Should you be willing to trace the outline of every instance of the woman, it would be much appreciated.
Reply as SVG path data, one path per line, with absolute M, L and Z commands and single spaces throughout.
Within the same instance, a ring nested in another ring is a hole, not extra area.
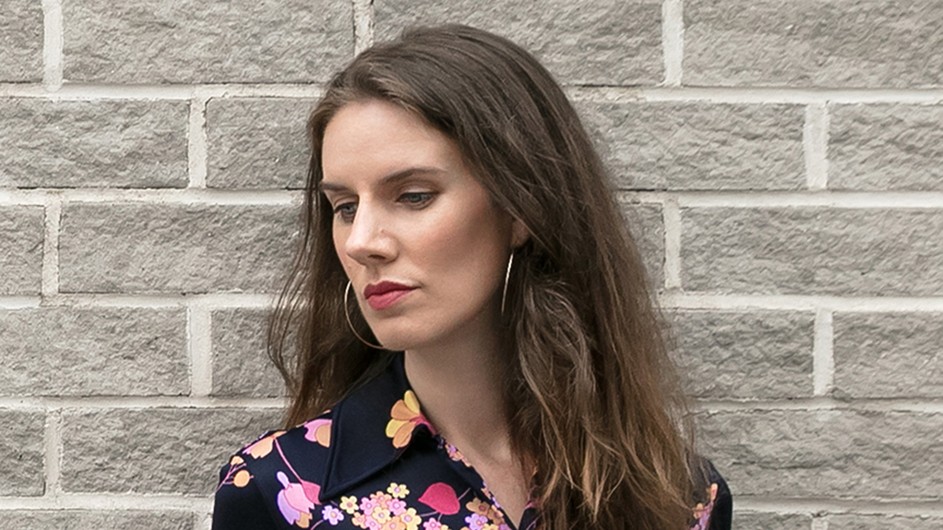
M 500 37 L 468 27 L 448 26 L 410 30 L 397 40 L 366 50 L 334 78 L 308 122 L 312 144 L 302 246 L 270 331 L 274 358 L 288 381 L 292 399 L 286 430 L 271 432 L 237 453 L 223 469 L 214 512 L 214 529 L 320 527 L 388 529 L 646 529 L 729 528 L 731 500 L 726 486 L 710 465 L 694 456 L 688 421 L 637 250 L 607 184 L 604 169 L 570 103 L 549 73 L 521 48 Z M 296 354 L 290 368 L 283 351 L 289 328 L 297 337 Z

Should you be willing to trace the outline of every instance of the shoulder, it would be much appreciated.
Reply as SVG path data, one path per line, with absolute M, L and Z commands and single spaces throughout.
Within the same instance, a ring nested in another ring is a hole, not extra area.
M 701 480 L 699 480 L 701 491 L 698 492 L 698 500 L 694 507 L 693 514 L 694 522 L 690 530 L 730 530 L 732 523 L 732 495 L 727 483 L 715 467 L 712 462 L 706 459 L 702 459 L 701 468 Z
M 331 433 L 332 413 L 328 411 L 321 415 L 291 429 L 268 431 L 235 452 L 221 469 L 215 499 L 212 528 L 275 528 L 273 520 L 295 524 L 309 506 L 318 503 L 319 486 L 327 465 Z M 297 518 L 292 520 L 291 513 L 282 508 L 287 501 L 289 506 L 296 505 Z

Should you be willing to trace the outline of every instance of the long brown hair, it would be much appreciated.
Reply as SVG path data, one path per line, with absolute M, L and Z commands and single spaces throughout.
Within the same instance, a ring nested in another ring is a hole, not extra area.
M 372 46 L 334 77 L 309 120 L 311 155 L 303 209 L 303 232 L 294 266 L 271 319 L 269 351 L 288 384 L 291 400 L 286 424 L 295 425 L 325 410 L 385 365 L 391 354 L 369 348 L 356 339 L 345 322 L 343 298 L 346 279 L 331 238 L 332 211 L 316 188 L 322 177 L 320 155 L 325 127 L 339 109 L 352 101 L 375 98 L 397 104 L 421 117 L 455 141 L 468 164 L 497 205 L 524 223 L 532 237 L 516 253 L 507 293 L 506 330 L 509 358 L 504 390 L 512 421 L 511 433 L 519 455 L 537 464 L 537 491 L 544 529 L 633 529 L 685 529 L 695 488 L 691 428 L 675 370 L 668 357 L 663 327 L 637 248 L 610 189 L 604 167 L 574 109 L 553 77 L 530 54 L 506 39 L 468 26 L 451 25 L 405 31 L 397 40 Z M 360 335 L 373 338 L 365 322 L 356 321 Z

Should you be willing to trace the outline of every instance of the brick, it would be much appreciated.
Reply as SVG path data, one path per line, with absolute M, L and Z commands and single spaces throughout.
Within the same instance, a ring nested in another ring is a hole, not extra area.
M 939 164 L 943 156 L 943 106 L 903 105 L 837 105 L 829 107 L 829 189 L 887 190 L 943 190 L 943 165 Z
M 943 293 L 943 268 L 936 265 L 943 262 L 943 241 L 938 236 L 943 230 L 943 211 L 912 209 L 831 209 L 823 207 L 767 208 L 718 208 L 682 208 L 682 282 L 684 290 L 722 293 L 872 295 L 938 295 Z
M 663 78 L 663 54 L 661 48 L 661 2 L 654 0 L 598 0 L 588 9 L 586 4 L 567 0 L 543 0 L 532 2 L 498 0 L 484 3 L 470 0 L 443 2 L 432 0 L 374 0 L 377 41 L 395 37 L 404 27 L 420 24 L 463 23 L 506 36 L 532 53 L 564 84 L 659 84 Z
M 65 492 L 158 493 L 193 494 L 210 495 L 218 480 L 218 470 L 227 460 L 227 456 L 266 430 L 280 425 L 275 410 L 215 409 L 160 409 L 126 410 L 67 411 L 63 413 L 63 454 L 60 479 Z
M 804 109 L 796 105 L 761 105 L 682 103 L 621 103 L 582 101 L 576 104 L 618 187 L 626 189 L 672 189 L 687 190 L 710 189 L 798 189 L 806 185 L 802 141 Z
M 56 307 L 0 312 L 0 347 L 4 360 L 0 367 L 0 395 L 15 396 L 181 395 L 189 392 L 189 362 L 186 349 L 186 313 L 181 309 L 74 308 Z
M 836 313 L 833 318 L 835 377 L 835 394 L 844 397 L 910 398 L 923 397 L 936 398 L 943 397 L 943 358 L 940 354 L 940 346 L 943 342 L 943 313 Z
M 211 99 L 207 105 L 207 186 L 215 188 L 304 188 L 310 150 L 306 133 L 306 121 L 315 101 L 308 99 L 294 100 L 270 98 L 264 99 Z
M 263 309 L 235 309 L 213 311 L 212 316 L 213 370 L 213 396 L 239 396 L 276 397 L 286 395 L 284 384 L 280 375 L 269 358 L 266 351 L 268 318 L 271 312 Z
M 43 444 L 45 415 L 38 412 L 28 412 L 0 409 L 0 455 L 4 455 L 0 462 L 0 474 L 3 478 L 0 482 L 0 496 L 38 496 L 43 494 L 45 488 L 44 467 L 44 451 Z
M 699 419 L 703 453 L 712 460 L 738 494 L 792 497 L 837 496 L 844 498 L 893 498 L 934 499 L 943 495 L 943 446 L 939 442 L 943 426 L 943 413 L 858 411 L 849 410 L 770 410 L 704 413 Z
M 746 512 L 735 510 L 734 515 L 734 523 L 736 528 L 751 529 L 776 530 L 811 530 L 812 516 L 801 514 L 780 514 L 757 512 Z M 736 506 L 736 497 L 734 497 L 734 503 Z
M 938 29 L 943 16 L 943 5 L 935 0 L 916 0 L 905 2 L 888 2 L 881 0 L 832 1 L 800 0 L 789 3 L 787 8 L 778 0 L 691 0 L 684 3 L 684 83 L 694 85 L 725 85 L 848 87 L 889 87 L 906 88 L 943 85 L 943 34 Z
M 678 347 L 677 358 L 686 377 L 688 393 L 696 397 L 722 399 L 731 398 L 740 399 L 744 398 L 767 399 L 810 396 L 812 392 L 812 358 L 814 315 L 809 313 L 762 311 L 725 311 L 675 310 L 670 312 Z
M 226 2 L 140 0 L 132 3 L 90 0 L 63 3 L 64 35 L 64 76 L 69 81 L 131 83 L 272 83 L 319 82 L 327 80 L 331 73 L 353 57 L 352 3 L 323 0 L 238 0 Z
M 0 295 L 27 295 L 41 293 L 42 262 L 44 233 L 44 211 L 42 207 L 0 206 L 0 249 L 4 249 L 0 254 Z
M 911 517 L 887 515 L 862 515 L 845 514 L 841 515 L 833 515 L 828 518 L 828 530 L 938 530 L 943 527 L 943 518 L 926 516 L 918 517 Z
M 48 101 L 40 99 L 0 99 L 0 143 L 3 147 L 5 162 L 0 169 L 0 186 L 29 188 L 40 187 L 60 188 L 85 187 L 182 187 L 187 185 L 187 139 L 188 103 L 180 101 Z
M 111 204 L 68 204 L 62 210 L 60 242 L 60 291 L 65 292 L 208 292 L 212 291 L 273 292 L 280 284 L 294 248 L 296 209 L 289 206 L 115 203 Z
M 623 214 L 634 237 L 650 280 L 651 287 L 657 291 L 664 287 L 664 271 L 665 243 L 663 215 L 661 205 L 651 204 L 632 203 L 628 199 L 620 197 L 619 201 Z
M 13 1 L 4 3 L 0 13 L 0 82 L 40 82 L 43 77 L 43 60 L 42 56 L 44 24 L 42 6 L 40 2 L 30 1 Z
M 149 529 L 158 530 L 192 530 L 194 526 L 194 514 L 170 511 L 115 511 L 111 512 L 86 510 L 18 510 L 13 512 L 0 511 L 0 527 L 13 529 L 48 528 L 67 528 L 71 530 L 93 530 L 127 528 L 135 528 L 144 525 Z

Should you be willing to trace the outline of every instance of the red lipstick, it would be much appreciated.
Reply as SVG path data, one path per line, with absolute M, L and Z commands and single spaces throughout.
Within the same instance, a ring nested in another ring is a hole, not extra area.
M 369 284 L 364 290 L 364 297 L 369 305 L 375 310 L 379 310 L 386 309 L 411 292 L 416 287 L 412 287 L 394 282 L 386 281 L 373 284 Z

